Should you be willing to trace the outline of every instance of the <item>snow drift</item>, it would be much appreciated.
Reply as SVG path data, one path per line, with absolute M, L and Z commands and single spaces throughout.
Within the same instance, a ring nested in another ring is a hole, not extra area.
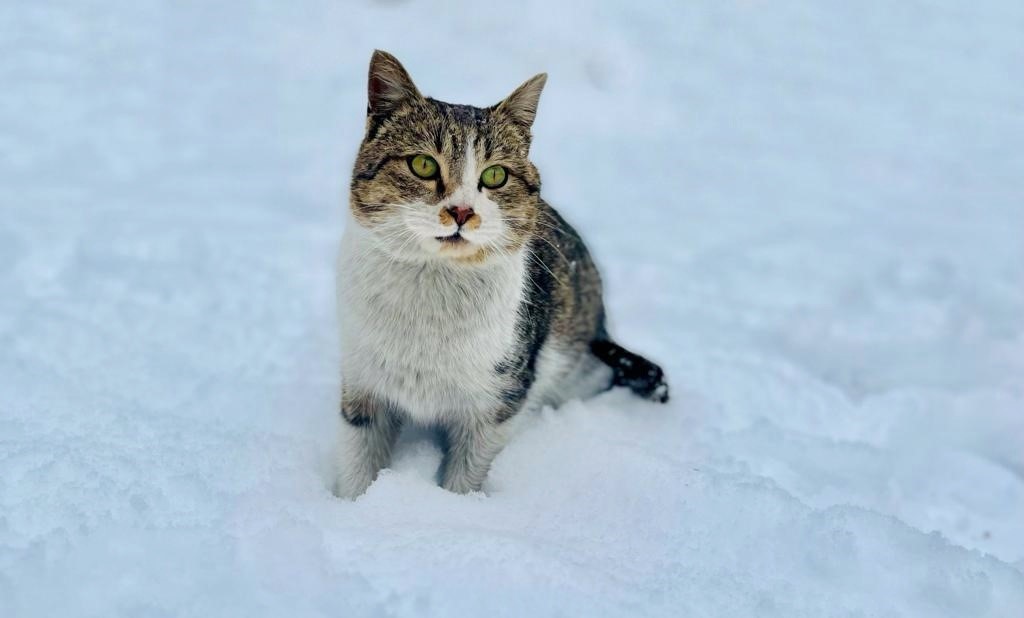
M 884 616 L 1024 616 L 1024 198 L 1021 3 L 560 3 L 530 1 L 510 11 L 473 3 L 438 8 L 420 2 L 338 3 L 25 3 L 0 10 L 0 314 L 0 616 L 410 616 L 417 615 Z M 583 232 L 605 272 L 612 329 L 622 341 L 666 367 L 675 398 L 662 408 L 617 392 L 520 419 L 515 438 L 496 463 L 484 495 L 454 496 L 435 487 L 438 446 L 416 431 L 403 436 L 394 465 L 356 502 L 337 501 L 328 491 L 338 380 L 332 273 L 351 159 L 362 130 L 366 63 L 375 46 L 398 54 L 426 93 L 446 100 L 489 105 L 534 72 L 549 71 L 533 145 L 547 198 Z

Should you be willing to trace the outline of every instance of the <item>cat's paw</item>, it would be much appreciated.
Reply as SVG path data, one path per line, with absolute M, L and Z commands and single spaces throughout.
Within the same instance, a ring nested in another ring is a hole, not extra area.
M 666 403 L 669 399 L 669 388 L 662 369 L 657 365 L 642 358 L 643 363 L 629 379 L 628 385 L 634 393 L 648 400 L 658 403 Z
M 468 475 L 462 474 L 451 474 L 442 479 L 440 486 L 444 489 L 457 494 L 467 494 L 480 491 L 484 482 L 474 482 Z
M 361 475 L 354 476 L 340 473 L 336 478 L 332 486 L 332 493 L 337 497 L 341 499 L 354 500 L 365 492 L 371 483 L 373 479 L 367 479 Z

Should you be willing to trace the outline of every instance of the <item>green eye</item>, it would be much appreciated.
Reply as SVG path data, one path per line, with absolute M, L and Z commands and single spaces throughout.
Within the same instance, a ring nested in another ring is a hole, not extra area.
M 437 176 L 438 166 L 436 160 L 429 156 L 424 154 L 419 154 L 409 158 L 409 166 L 411 171 L 417 176 L 424 179 L 430 179 Z
M 496 189 L 501 187 L 507 182 L 507 171 L 503 166 L 495 165 L 485 169 L 481 175 L 480 180 L 482 185 L 490 189 Z

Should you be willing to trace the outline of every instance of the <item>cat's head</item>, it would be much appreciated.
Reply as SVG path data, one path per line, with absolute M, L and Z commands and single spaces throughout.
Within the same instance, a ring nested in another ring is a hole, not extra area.
M 375 50 L 370 63 L 366 133 L 355 162 L 349 203 L 358 224 L 365 228 L 384 251 L 402 260 L 451 259 L 466 263 L 483 263 L 490 257 L 518 252 L 535 228 L 539 202 L 540 176 L 528 157 L 532 125 L 546 76 L 542 73 L 528 80 L 500 103 L 484 108 L 446 103 L 421 95 L 405 69 L 394 56 Z

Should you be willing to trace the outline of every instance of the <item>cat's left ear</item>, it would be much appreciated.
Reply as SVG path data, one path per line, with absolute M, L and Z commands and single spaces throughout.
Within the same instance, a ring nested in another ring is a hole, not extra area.
M 371 59 L 368 80 L 368 106 L 367 111 L 369 116 L 382 116 L 390 113 L 404 102 L 422 98 L 407 71 L 393 55 L 380 50 L 375 50 Z
M 508 114 L 512 120 L 528 129 L 532 126 L 536 115 L 539 99 L 547 79 L 547 73 L 541 73 L 527 80 L 505 99 L 496 106 L 496 112 Z

